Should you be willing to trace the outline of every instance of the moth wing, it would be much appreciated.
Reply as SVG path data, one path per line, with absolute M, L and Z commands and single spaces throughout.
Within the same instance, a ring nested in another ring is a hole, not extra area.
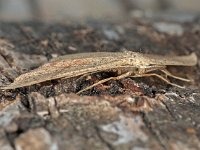
M 48 63 L 38 68 L 27 73 L 21 75 L 14 80 L 14 82 L 7 86 L 1 87 L 1 89 L 13 89 L 17 88 L 31 85 L 39 83 L 46 81 L 62 78 L 67 78 L 74 77 L 82 75 L 86 73 L 90 73 L 100 71 L 111 69 L 120 66 L 120 61 L 116 59 L 117 60 L 111 60 L 107 59 L 103 61 L 102 60 L 102 59 L 98 61 L 95 60 L 91 61 L 88 63 L 80 65 L 74 62 L 74 65 L 73 63 L 67 66 L 68 65 L 64 65 L 63 66 L 64 62 L 57 61 Z
M 92 59 L 98 58 L 113 57 L 113 56 L 118 57 L 122 55 L 124 53 L 118 52 L 90 52 L 86 53 L 83 53 L 71 54 L 60 56 L 56 58 L 51 59 L 50 62 L 58 61 L 63 60 L 68 60 L 81 59 L 94 58 Z

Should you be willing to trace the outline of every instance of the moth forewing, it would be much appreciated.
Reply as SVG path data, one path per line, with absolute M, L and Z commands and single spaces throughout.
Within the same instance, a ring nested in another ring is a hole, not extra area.
M 57 69 L 49 67 L 49 65 L 46 65 L 46 67 L 41 67 L 32 71 L 21 75 L 14 80 L 14 82 L 7 86 L 3 87 L 0 88 L 3 89 L 13 89 L 17 88 L 31 85 L 39 83 L 46 81 L 62 78 L 69 78 L 79 76 L 85 74 L 101 71 L 117 68 L 120 68 L 120 61 L 117 61 L 108 63 L 104 64 L 101 64 L 97 66 L 91 64 L 80 66 L 61 67 L 57 68 Z
M 123 56 L 124 56 L 125 53 L 123 52 L 89 52 L 91 53 L 87 52 L 89 53 L 82 53 L 72 54 L 56 57 L 58 58 L 54 58 L 50 60 L 51 62 L 54 61 L 68 60 L 81 59 L 95 59 L 108 58 L 110 59 L 115 58 L 119 58 Z

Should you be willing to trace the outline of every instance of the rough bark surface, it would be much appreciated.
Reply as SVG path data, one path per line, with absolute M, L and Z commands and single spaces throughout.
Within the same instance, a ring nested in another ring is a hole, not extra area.
M 74 78 L 68 79 L 62 79 L 46 82 L 28 87 L 7 91 L 0 91 L 0 146 L 2 150 L 33 150 L 82 149 L 129 150 L 153 150 L 157 149 L 172 150 L 196 150 L 200 149 L 200 89 L 199 91 L 200 72 L 199 68 L 200 63 L 198 60 L 198 65 L 194 67 L 172 67 L 168 69 L 177 75 L 189 78 L 195 80 L 191 83 L 185 83 L 174 80 L 178 84 L 186 85 L 186 89 L 180 89 L 170 86 L 155 78 L 148 78 L 132 79 L 128 78 L 117 81 L 110 81 L 85 92 L 80 96 L 73 94 L 83 88 L 101 79 L 115 75 L 106 72 L 96 73 L 86 80 Z M 73 53 L 103 51 L 119 51 L 124 48 L 135 51 L 139 51 L 144 53 L 176 55 L 187 54 L 194 52 L 200 57 L 200 28 L 198 19 L 190 23 L 150 21 L 141 19 L 134 21 L 127 22 L 120 24 L 110 24 L 91 22 L 84 25 L 64 24 L 23 23 L 0 23 L 0 85 L 9 84 L 16 77 L 21 74 L 37 67 L 51 59 L 58 56 Z

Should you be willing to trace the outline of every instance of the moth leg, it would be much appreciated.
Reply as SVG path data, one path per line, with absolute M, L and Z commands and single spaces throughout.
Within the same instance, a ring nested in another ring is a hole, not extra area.
M 190 80 L 185 78 L 179 77 L 172 74 L 166 69 L 159 69 L 159 70 L 168 76 L 169 76 L 173 78 L 181 80 L 186 82 L 190 82 Z
M 125 78 L 131 75 L 133 72 L 128 72 L 126 73 L 125 73 L 116 77 L 112 77 L 101 80 L 96 83 L 94 83 L 94 84 L 83 89 L 76 93 L 77 94 L 79 94 L 94 87 L 98 85 L 106 82 L 112 80 L 119 80 L 123 78 Z
M 93 73 L 88 73 L 83 75 L 81 75 L 77 80 L 76 78 L 76 82 L 81 80 L 86 77 L 92 74 Z
M 146 68 L 145 67 L 146 72 L 149 72 L 157 70 L 164 69 L 167 67 L 165 66 L 150 66 Z
M 139 74 L 143 74 L 157 70 L 165 69 L 166 66 L 146 66 L 143 68 L 138 68 L 138 72 Z
M 141 70 L 144 70 L 143 73 L 146 73 L 157 70 L 161 71 L 163 73 L 168 76 L 182 81 L 189 82 L 190 82 L 190 80 L 185 78 L 179 77 L 172 74 L 164 67 L 166 66 L 150 66 L 149 68 L 149 66 L 146 68 L 141 68 Z
M 153 73 L 149 73 L 151 74 L 145 74 L 130 76 L 133 77 L 146 77 L 153 76 L 157 77 L 165 82 L 166 82 L 166 83 L 179 88 L 184 88 L 184 87 L 173 83 L 168 80 L 160 75 Z

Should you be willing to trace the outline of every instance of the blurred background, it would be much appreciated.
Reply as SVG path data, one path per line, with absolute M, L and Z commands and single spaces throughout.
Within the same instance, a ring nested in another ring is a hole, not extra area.
M 166 17 L 175 17 L 172 15 L 176 13 L 175 20 L 179 19 L 180 20 L 187 21 L 191 19 L 200 12 L 200 0 L 0 0 L 0 21 L 21 21 L 36 20 L 34 19 L 45 21 L 69 21 L 67 20 L 79 21 L 91 19 L 99 20 L 120 21 L 127 19 L 131 16 L 132 17 L 139 17 L 143 16 L 148 17 L 153 17 L 157 16 Z

